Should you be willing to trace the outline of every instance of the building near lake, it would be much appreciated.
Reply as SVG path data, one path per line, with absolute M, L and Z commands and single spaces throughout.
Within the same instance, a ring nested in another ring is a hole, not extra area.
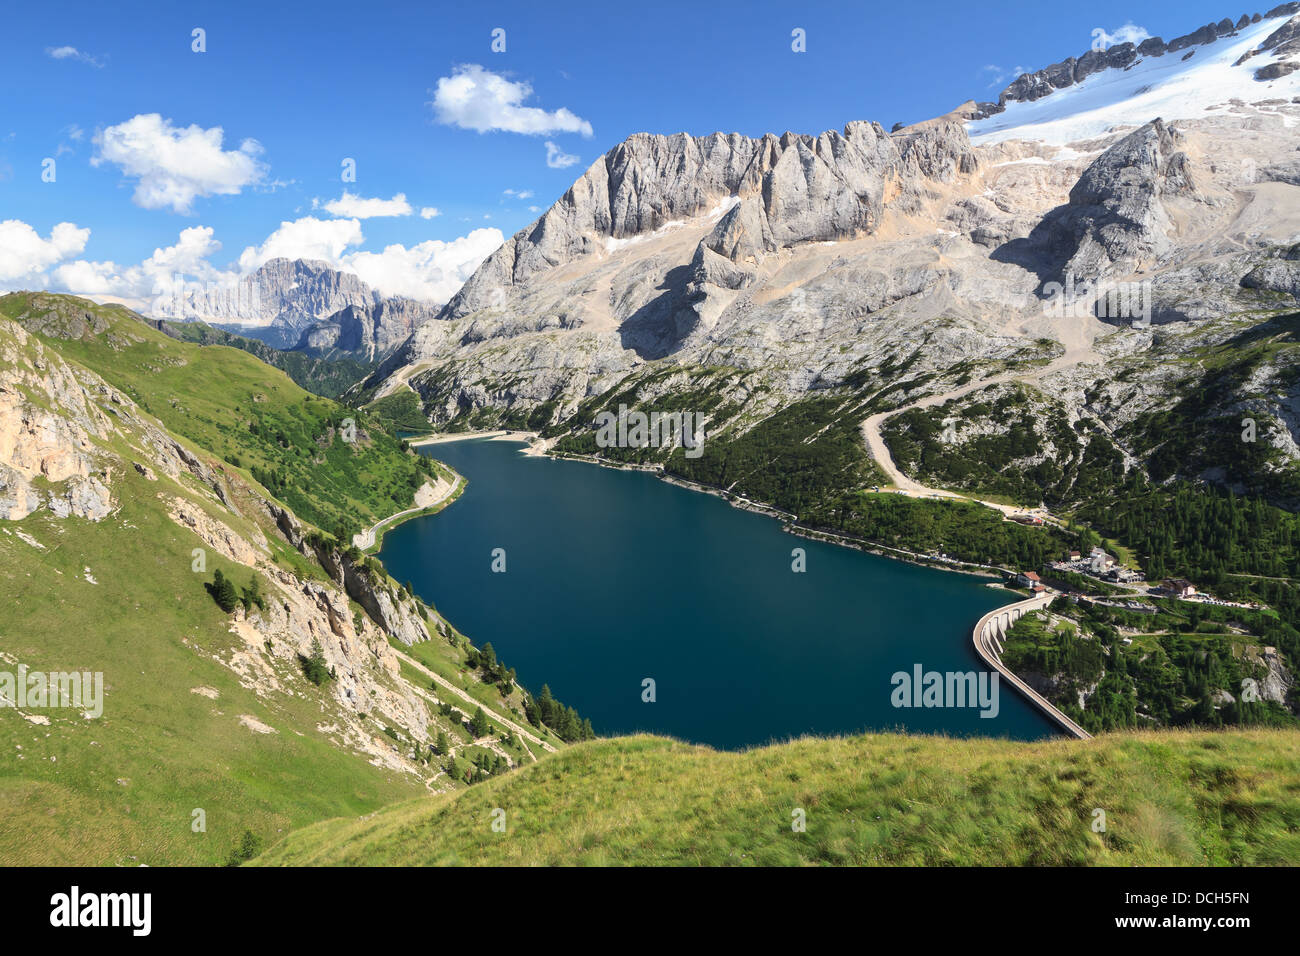
M 1026 587 L 1033 592 L 1037 593 L 1046 590 L 1045 586 L 1042 582 L 1040 577 L 1035 571 L 1019 572 L 1015 580 L 1018 585 Z

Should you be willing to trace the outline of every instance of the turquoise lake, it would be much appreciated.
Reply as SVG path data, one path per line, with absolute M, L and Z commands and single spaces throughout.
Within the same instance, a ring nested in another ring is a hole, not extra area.
M 997 717 L 983 718 L 977 707 L 895 708 L 891 676 L 901 671 L 971 672 L 985 669 L 971 646 L 971 629 L 984 611 L 1009 602 L 1007 594 L 986 587 L 987 579 L 924 568 L 790 535 L 772 518 L 734 509 L 719 498 L 669 485 L 650 474 L 524 455 L 516 442 L 472 438 L 422 448 L 469 478 L 463 496 L 439 514 L 410 521 L 386 533 L 380 556 L 397 581 L 408 582 L 479 646 L 488 642 L 534 693 L 547 683 L 554 696 L 589 720 L 601 736 L 646 730 L 730 750 L 808 734 L 849 734 L 871 729 L 1035 739 L 1058 735 L 1054 726 L 1010 687 L 999 686 Z M 795 547 L 806 552 L 806 572 L 791 571 Z M 505 550 L 505 573 L 492 571 L 494 549 Z M 655 702 L 643 702 L 643 680 L 654 680 Z

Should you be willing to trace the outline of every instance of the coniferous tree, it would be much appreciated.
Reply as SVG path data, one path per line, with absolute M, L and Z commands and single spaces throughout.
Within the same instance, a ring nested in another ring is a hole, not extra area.
M 327 664 L 319 639 L 313 638 L 310 656 L 304 657 L 299 654 L 304 674 L 312 683 L 319 686 L 333 677 Z
M 207 587 L 214 600 L 222 610 L 228 613 L 234 610 L 240 600 L 234 585 L 218 568 L 214 573 L 214 580 Z
M 489 730 L 488 718 L 480 705 L 476 710 L 470 722 L 470 728 L 471 732 L 476 739 L 486 735 Z

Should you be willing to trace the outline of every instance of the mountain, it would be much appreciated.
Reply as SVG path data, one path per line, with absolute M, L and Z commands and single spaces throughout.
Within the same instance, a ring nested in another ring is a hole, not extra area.
M 276 348 L 301 351 L 315 357 L 340 357 L 368 362 L 381 358 L 437 312 L 436 307 L 403 297 L 384 297 L 354 274 L 336 269 L 320 260 L 273 258 L 239 280 L 234 287 L 210 289 L 186 287 L 152 305 L 154 317 L 207 322 L 239 334 L 259 339 Z
M 295 345 L 303 329 L 351 305 L 372 305 L 378 300 L 377 294 L 355 275 L 333 269 L 326 263 L 315 260 L 274 258 L 240 279 L 233 288 L 204 289 L 199 287 L 179 289 L 168 299 L 154 305 L 155 318 L 198 319 L 215 324 L 231 326 L 233 331 L 256 335 L 275 347 L 286 348 Z
M 928 401 L 942 406 L 944 451 L 956 452 L 979 436 L 1011 430 L 1001 405 L 1028 403 L 1034 453 L 995 464 L 1006 472 L 1051 471 L 1018 499 L 1025 504 L 1079 499 L 1089 457 L 1147 473 L 1171 437 L 1190 450 L 1173 473 L 1290 503 L 1300 501 L 1300 392 L 1289 370 L 1293 349 L 1279 322 L 1298 306 L 1300 221 L 1300 77 L 1288 71 L 1300 22 L 1295 3 L 1179 36 L 1072 58 L 1013 82 L 994 109 L 968 102 L 947 115 L 889 132 L 862 121 L 818 135 L 635 135 L 602 156 L 539 218 L 492 254 L 432 321 L 424 322 L 356 391 L 364 399 L 415 391 L 431 421 L 445 427 L 502 426 L 536 429 L 556 450 L 597 454 L 595 419 L 606 406 L 710 410 L 710 446 L 718 455 L 791 414 L 810 422 L 806 440 L 851 442 L 861 421 Z M 1201 350 L 1228 354 L 1243 336 L 1266 336 L 1274 345 L 1226 374 L 1186 360 Z M 1225 458 L 1193 450 L 1197 442 L 1218 446 L 1250 416 L 1264 436 L 1245 454 Z M 1179 414 L 1174 432 L 1152 430 L 1157 415 L 1205 388 L 1219 396 L 1212 408 Z M 837 492 L 878 480 L 880 467 L 846 446 L 854 477 L 838 479 Z M 948 474 L 945 486 L 979 490 L 976 476 Z M 668 449 L 640 456 L 689 468 Z M 836 407 L 832 430 L 819 410 L 826 402 Z
M 971 134 L 981 138 L 1030 138 L 1063 142 L 1101 133 L 1118 122 L 1140 123 L 1154 115 L 1186 117 L 1235 98 L 1253 100 L 1264 82 L 1285 77 L 1298 66 L 1291 58 L 1300 49 L 1295 42 L 1298 28 L 1291 18 L 1300 10 L 1300 4 L 1293 2 L 1275 7 L 1266 14 L 1241 15 L 1235 23 L 1228 17 L 1166 42 L 1157 37 L 1090 50 L 1032 73 L 1022 74 L 1002 92 L 997 103 L 976 103 L 968 116 L 979 121 Z
M 439 309 L 428 304 L 402 297 L 391 297 L 366 305 L 349 305 L 323 319 L 304 328 L 293 350 L 326 359 L 349 358 L 372 362 L 384 357 L 407 338 L 422 324 L 436 317 Z
M 37 292 L 0 296 L 0 575 L 8 582 L 0 640 L 3 670 L 102 674 L 100 708 L 0 706 L 0 737 L 11 760 L 0 791 L 11 818 L 27 821 L 0 834 L 0 857 L 10 864 L 213 864 L 246 857 L 295 826 L 433 792 L 446 792 L 534 759 L 563 742 L 545 728 L 515 724 L 511 710 L 525 707 L 524 689 L 467 663 L 474 649 L 443 618 L 331 532 L 335 523 L 371 523 L 414 504 L 421 486 L 445 500 L 456 476 L 406 449 L 364 414 L 308 393 L 242 349 L 177 342 L 125 308 Z M 470 720 L 482 706 L 489 733 L 471 733 Z M 222 607 L 217 572 L 235 586 Z M 441 733 L 448 752 L 433 753 Z

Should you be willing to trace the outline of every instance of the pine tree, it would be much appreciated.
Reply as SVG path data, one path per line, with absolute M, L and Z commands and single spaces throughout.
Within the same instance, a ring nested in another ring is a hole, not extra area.
M 471 732 L 476 739 L 486 735 L 489 729 L 488 719 L 482 707 L 480 705 L 476 710 L 470 722 L 470 728 Z
M 242 599 L 246 613 L 251 613 L 252 607 L 256 606 L 260 609 L 265 610 L 266 606 L 265 598 L 261 594 L 259 577 L 257 573 L 253 572 L 248 586 L 243 590 Z
M 435 745 L 435 751 L 439 756 L 443 756 L 447 755 L 450 749 L 449 741 L 445 732 L 439 730 Z
M 224 576 L 220 569 L 214 571 L 214 581 L 207 586 L 215 601 L 222 610 L 228 613 L 234 610 L 240 599 L 232 582 Z
M 319 686 L 333 677 L 324 656 L 322 647 L 318 639 L 314 638 L 312 643 L 311 654 L 306 658 L 299 654 L 304 674 L 313 684 Z

